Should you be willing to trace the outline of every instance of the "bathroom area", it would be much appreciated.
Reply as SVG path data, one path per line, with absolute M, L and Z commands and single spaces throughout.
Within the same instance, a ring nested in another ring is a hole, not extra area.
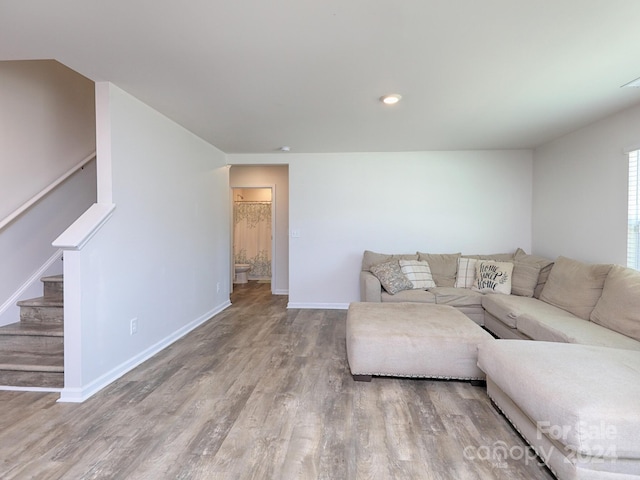
M 272 188 L 265 188 L 250 187 L 246 188 L 233 188 L 233 246 L 234 284 L 246 284 L 250 280 L 262 282 L 271 282 L 272 272 L 272 226 L 273 222 L 272 201 Z

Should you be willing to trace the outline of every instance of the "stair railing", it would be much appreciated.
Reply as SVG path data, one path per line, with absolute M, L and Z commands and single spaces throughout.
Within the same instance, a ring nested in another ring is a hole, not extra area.
M 96 158 L 96 152 L 93 152 L 54 181 L 22 205 L 0 222 L 0 232 L 8 225 L 21 215 L 68 178 L 86 165 L 91 161 Z

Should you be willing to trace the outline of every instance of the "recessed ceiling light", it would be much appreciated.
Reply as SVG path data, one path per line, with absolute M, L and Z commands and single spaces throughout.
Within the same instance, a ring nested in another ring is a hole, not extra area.
M 622 85 L 622 88 L 629 87 L 640 87 L 640 78 L 638 78 L 626 84 Z
M 385 104 L 388 105 L 393 105 L 398 103 L 401 99 L 401 95 L 397 94 L 388 94 L 390 95 L 385 95 L 381 97 L 380 96 L 380 101 Z
M 289 146 L 281 146 L 279 150 L 283 152 L 290 152 L 290 150 L 291 150 Z

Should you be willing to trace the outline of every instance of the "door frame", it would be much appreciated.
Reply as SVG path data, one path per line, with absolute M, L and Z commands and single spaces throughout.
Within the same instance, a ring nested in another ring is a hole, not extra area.
M 275 294 L 275 283 L 277 265 L 276 260 L 276 220 L 276 207 L 277 201 L 276 188 L 276 184 L 242 184 L 230 184 L 229 190 L 230 202 L 230 270 L 231 274 L 230 279 L 230 293 L 233 292 L 234 285 L 233 281 L 235 276 L 234 247 L 234 220 L 233 216 L 234 196 L 234 189 L 271 189 L 271 229 L 271 293 Z

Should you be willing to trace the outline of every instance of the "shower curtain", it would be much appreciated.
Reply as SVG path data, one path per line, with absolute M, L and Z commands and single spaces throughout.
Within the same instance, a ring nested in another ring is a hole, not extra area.
M 249 279 L 271 279 L 272 206 L 270 202 L 259 202 L 237 201 L 234 204 L 234 264 L 250 264 Z

